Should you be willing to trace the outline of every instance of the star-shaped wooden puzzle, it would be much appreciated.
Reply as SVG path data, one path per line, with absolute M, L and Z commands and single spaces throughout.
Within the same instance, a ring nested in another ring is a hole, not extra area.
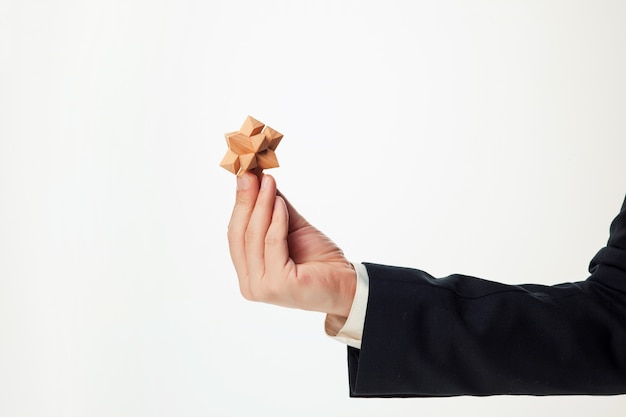
M 228 148 L 227 152 L 220 164 L 220 166 L 237 175 L 240 176 L 247 171 L 251 171 L 258 175 L 264 169 L 274 168 L 279 166 L 278 161 L 276 157 L 275 150 L 284 135 L 248 115 L 239 131 L 227 133 L 225 135 Z

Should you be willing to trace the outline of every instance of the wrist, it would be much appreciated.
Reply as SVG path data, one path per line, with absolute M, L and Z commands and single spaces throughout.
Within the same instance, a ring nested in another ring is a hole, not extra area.
M 344 318 L 344 322 L 349 315 L 354 300 L 357 283 L 357 274 L 352 264 L 346 263 L 339 272 L 338 281 L 339 287 L 337 293 L 337 298 L 335 301 L 333 311 L 329 311 L 328 314 L 336 315 Z
M 325 330 L 328 335 L 337 340 L 360 350 L 363 333 L 369 293 L 369 278 L 367 270 L 363 264 L 355 263 L 352 266 L 356 275 L 356 287 L 347 318 L 343 315 L 327 314 L 325 322 Z

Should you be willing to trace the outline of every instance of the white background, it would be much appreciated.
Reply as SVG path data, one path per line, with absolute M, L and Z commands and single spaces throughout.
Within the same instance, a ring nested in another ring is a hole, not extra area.
M 282 167 L 273 171 L 281 189 L 307 218 L 337 242 L 351 260 L 419 267 L 439 277 L 457 272 L 510 283 L 555 283 L 586 279 L 588 261 L 607 240 L 609 223 L 618 211 L 626 189 L 626 3 L 619 1 L 139 1 L 1 1 L 0 6 L 0 416 L 415 416 L 624 415 L 625 397 L 516 397 L 380 400 L 348 399 L 345 348 L 323 335 L 323 315 L 246 302 L 240 297 L 227 249 L 226 228 L 234 196 L 234 177 L 218 166 L 226 148 L 222 133 L 238 129 L 248 113 L 286 134 L 277 154 Z

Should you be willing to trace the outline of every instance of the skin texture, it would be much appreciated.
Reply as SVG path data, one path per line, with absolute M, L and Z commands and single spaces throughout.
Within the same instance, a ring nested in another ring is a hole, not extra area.
M 236 201 L 228 228 L 228 237 L 230 254 L 237 273 L 241 293 L 246 300 L 268 303 L 286 307 L 322 312 L 343 317 L 348 317 L 354 296 L 356 285 L 356 273 L 339 248 L 326 236 L 307 222 L 277 190 L 274 178 L 265 174 L 259 178 L 249 172 L 237 178 Z

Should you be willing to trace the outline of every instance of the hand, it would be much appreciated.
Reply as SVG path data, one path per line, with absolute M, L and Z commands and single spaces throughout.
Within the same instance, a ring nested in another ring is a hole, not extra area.
M 229 250 L 238 276 L 240 290 L 245 299 L 289 307 L 317 311 L 347 317 L 353 301 L 356 285 L 356 273 L 339 248 L 328 238 L 304 219 L 277 190 L 274 178 L 264 174 L 261 180 L 250 172 L 238 177 L 236 201 L 228 228 Z

